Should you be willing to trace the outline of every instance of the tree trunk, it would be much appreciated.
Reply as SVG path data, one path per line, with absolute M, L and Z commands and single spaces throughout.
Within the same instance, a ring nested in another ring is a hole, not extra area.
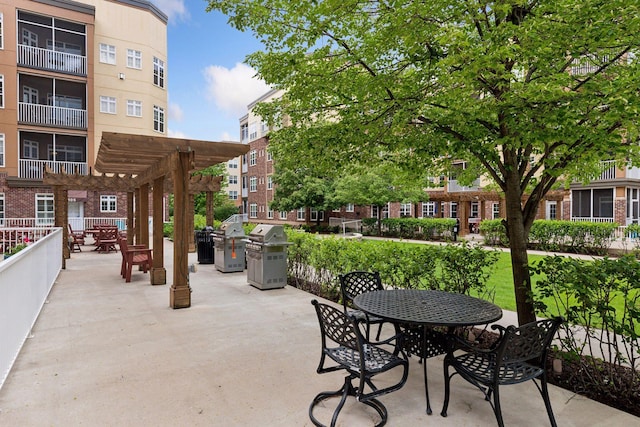
M 536 320 L 534 305 L 531 298 L 531 280 L 528 265 L 528 255 L 527 251 L 528 235 L 528 229 L 525 225 L 521 204 L 521 194 L 519 190 L 519 185 L 517 182 L 515 188 L 511 187 L 507 184 L 507 191 L 505 191 L 506 213 L 507 220 L 506 222 L 507 234 L 509 238 L 514 286 L 515 297 L 519 326 Z

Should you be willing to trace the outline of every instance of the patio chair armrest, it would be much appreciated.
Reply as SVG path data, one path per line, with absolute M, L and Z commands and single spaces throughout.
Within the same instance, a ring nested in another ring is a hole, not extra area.
M 493 348 L 487 349 L 483 348 L 479 348 L 476 344 L 457 335 L 447 334 L 445 338 L 446 340 L 446 347 L 448 353 L 453 353 L 454 351 L 461 350 L 466 352 L 477 353 L 491 353 L 493 350 Z

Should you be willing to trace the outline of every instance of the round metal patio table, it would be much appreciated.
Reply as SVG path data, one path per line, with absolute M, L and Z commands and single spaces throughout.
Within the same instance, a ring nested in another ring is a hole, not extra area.
M 356 297 L 353 302 L 357 308 L 371 315 L 379 317 L 396 324 L 408 324 L 422 326 L 423 330 L 422 355 L 429 354 L 427 338 L 429 327 L 442 326 L 452 330 L 456 327 L 479 325 L 492 323 L 502 318 L 502 310 L 496 305 L 484 300 L 466 295 L 435 290 L 394 289 L 374 291 L 362 294 Z M 427 408 L 427 413 L 431 414 L 428 390 L 426 361 L 426 357 L 423 362 Z

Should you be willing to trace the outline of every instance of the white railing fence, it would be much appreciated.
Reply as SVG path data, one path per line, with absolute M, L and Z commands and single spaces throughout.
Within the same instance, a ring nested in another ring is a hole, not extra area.
M 62 232 L 61 228 L 54 228 L 50 233 L 16 254 L 0 262 L 0 343 L 0 389 L 4 383 L 25 341 L 31 334 L 32 329 L 55 281 L 62 267 Z
M 42 179 L 45 166 L 47 166 L 53 173 L 60 173 L 86 175 L 88 174 L 88 164 L 84 162 L 56 161 L 27 159 L 19 159 L 19 175 L 21 178 L 36 179 Z
M 46 105 L 40 104 L 19 102 L 19 112 L 18 119 L 20 122 L 40 125 L 64 127 L 78 129 L 87 129 L 87 110 L 72 108 Z
M 40 227 L 10 227 L 0 228 L 0 254 L 2 254 L 14 247 L 21 244 L 29 244 L 34 243 L 52 232 L 52 227 Z
M 87 59 L 85 56 L 30 46 L 23 44 L 18 44 L 18 64 L 41 69 L 50 70 L 79 75 L 87 75 Z

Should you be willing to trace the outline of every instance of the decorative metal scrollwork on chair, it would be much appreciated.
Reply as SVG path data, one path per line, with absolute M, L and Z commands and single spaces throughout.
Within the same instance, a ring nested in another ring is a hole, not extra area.
M 546 375 L 546 364 L 548 348 L 556 332 L 563 321 L 561 317 L 529 323 L 519 327 L 511 326 L 506 328 L 493 324 L 492 329 L 499 329 L 500 337 L 492 349 L 488 350 L 471 347 L 460 339 L 457 348 L 465 351 L 460 355 L 451 350 L 445 357 L 444 364 L 445 386 L 445 399 L 441 415 L 447 416 L 450 388 L 450 380 L 457 372 L 463 378 L 480 389 L 492 406 L 499 426 L 504 426 L 501 410 L 499 395 L 500 386 L 520 383 L 530 380 L 534 382 L 542 397 L 552 426 L 556 427 L 556 423 L 549 398 Z M 449 367 L 453 367 L 455 371 L 449 376 Z M 490 401 L 493 394 L 493 403 Z M 536 380 L 540 379 L 540 385 Z
M 387 411 L 385 407 L 377 398 L 381 396 L 400 389 L 406 382 L 408 375 L 408 362 L 406 354 L 399 347 L 395 353 L 384 349 L 380 345 L 402 342 L 401 336 L 395 336 L 380 342 L 372 343 L 363 336 L 359 323 L 363 321 L 350 316 L 335 307 L 313 300 L 320 327 L 322 347 L 321 358 L 317 370 L 320 374 L 337 371 L 347 371 L 343 387 L 336 391 L 321 392 L 313 400 L 309 408 L 309 417 L 315 426 L 325 426 L 314 415 L 314 407 L 327 399 L 341 397 L 333 414 L 330 425 L 335 426 L 340 412 L 349 396 L 353 396 L 360 402 L 374 409 L 382 420 L 375 427 L 383 426 L 387 420 Z M 403 371 L 399 380 L 383 388 L 379 388 L 374 384 L 373 379 L 378 374 L 389 371 L 397 367 Z M 357 386 L 353 385 L 353 380 L 357 381 Z M 331 364 L 325 367 L 325 363 Z
M 380 339 L 381 330 L 384 320 L 377 317 L 368 315 L 364 312 L 353 308 L 353 298 L 364 293 L 384 289 L 380 276 L 378 272 L 358 271 L 353 271 L 339 276 L 341 288 L 341 295 L 345 313 L 357 318 L 365 321 L 366 333 L 366 338 L 369 339 L 370 325 L 374 324 L 378 324 L 378 331 L 376 336 L 376 340 Z

